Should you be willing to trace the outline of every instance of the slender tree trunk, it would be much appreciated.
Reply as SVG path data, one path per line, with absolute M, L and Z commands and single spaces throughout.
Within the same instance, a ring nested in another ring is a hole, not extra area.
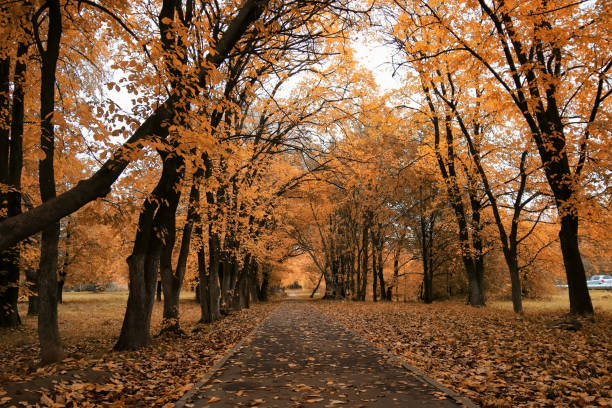
M 199 295 L 201 313 L 200 322 L 206 323 L 210 323 L 210 300 L 208 280 L 209 278 L 206 263 L 206 258 L 204 246 L 204 239 L 201 218 L 198 218 L 196 225 L 196 235 L 200 241 L 197 252 L 198 270 L 198 281 L 199 281 L 197 290 Z
M 354 295 L 353 296 L 353 300 L 357 301 L 360 300 L 361 290 L 361 279 L 362 257 L 362 249 L 358 250 L 357 258 L 356 279 L 356 283 L 355 281 L 356 286 Z
M 383 250 L 382 233 L 380 233 L 379 238 L 378 259 L 377 263 L 378 271 L 378 277 L 381 296 L 381 300 L 391 300 L 387 299 L 385 286 L 384 275 L 383 254 Z
M 367 282 L 368 268 L 368 253 L 369 235 L 368 237 L 369 228 L 367 220 L 364 221 L 362 237 L 362 258 L 361 277 L 360 300 L 365 302 Z
M 28 297 L 28 310 L 27 314 L 30 316 L 36 316 L 39 314 L 38 299 L 38 271 L 33 268 L 26 268 L 26 282 L 28 289 L 31 293 Z
M 259 292 L 259 300 L 262 301 L 267 301 L 268 299 L 269 283 L 269 272 L 268 267 L 267 265 L 263 265 L 262 272 L 262 280 Z
M 258 274 L 259 266 L 258 262 L 254 261 L 253 268 L 249 277 L 250 302 L 255 303 L 259 301 L 258 284 Z
M 310 298 L 314 298 L 314 296 L 318 290 L 321 282 L 324 276 L 324 273 L 322 273 L 319 278 L 317 284 L 313 290 L 310 296 Z
M 162 280 L 158 280 L 157 282 L 156 291 L 156 300 L 157 302 L 161 302 L 162 300 L 162 295 L 163 291 L 162 286 Z
M 378 276 L 377 263 L 377 259 L 376 246 L 374 243 L 374 234 L 372 234 L 372 268 L 373 284 L 372 288 L 373 294 L 373 301 L 377 303 L 377 280 Z
M 423 293 L 422 300 L 428 304 L 433 302 L 433 292 L 432 288 L 433 284 L 433 271 L 430 269 L 431 263 L 430 264 L 431 249 L 428 244 L 429 242 L 428 237 L 427 224 L 424 216 L 420 216 L 421 240 L 421 250 L 423 270 Z
M 209 263 L 208 286 L 209 315 L 207 323 L 215 322 L 221 318 L 221 291 L 219 277 L 219 271 L 221 263 L 220 244 L 220 240 L 216 232 L 212 230 L 212 226 L 209 226 Z

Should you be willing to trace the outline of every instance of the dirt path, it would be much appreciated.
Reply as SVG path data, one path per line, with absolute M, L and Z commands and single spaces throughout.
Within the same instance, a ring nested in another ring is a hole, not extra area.
M 179 402 L 178 406 L 191 407 L 303 407 L 454 407 L 461 406 L 452 399 L 414 374 L 400 366 L 366 340 L 332 321 L 307 302 L 290 301 L 284 303 L 259 326 L 249 344 L 239 349 L 211 377 L 207 382 L 196 387 Z

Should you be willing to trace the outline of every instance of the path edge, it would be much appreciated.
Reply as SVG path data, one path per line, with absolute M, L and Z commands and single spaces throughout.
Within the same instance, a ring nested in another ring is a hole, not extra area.
M 317 310 L 331 321 L 341 326 L 346 330 L 355 336 L 362 339 L 371 345 L 385 355 L 391 360 L 413 374 L 422 381 L 430 385 L 440 391 L 446 394 L 457 403 L 467 408 L 480 408 L 480 406 L 469 399 L 446 387 L 419 369 L 404 361 L 399 357 L 375 343 L 363 335 L 347 327 L 345 324 L 334 319 L 315 306 Z
M 174 408 L 185 408 L 185 405 L 188 401 L 196 392 L 198 390 L 208 383 L 214 374 L 221 369 L 222 366 L 244 346 L 246 345 L 247 341 L 251 339 L 255 333 L 278 307 L 280 307 L 280 304 L 275 308 L 263 319 L 245 336 L 237 343 L 216 363 L 212 366 L 200 380 L 196 383 L 175 403 Z

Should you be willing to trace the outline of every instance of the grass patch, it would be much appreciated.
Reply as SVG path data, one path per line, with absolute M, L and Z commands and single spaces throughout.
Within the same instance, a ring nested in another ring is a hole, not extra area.
M 569 298 L 567 289 L 560 289 L 546 298 L 534 300 L 532 299 L 523 299 L 523 308 L 526 313 L 557 312 L 569 312 Z M 596 313 L 612 313 L 612 291 L 606 290 L 591 290 L 589 293 Z M 490 302 L 490 306 L 503 310 L 513 311 L 512 301 L 508 300 L 495 300 Z

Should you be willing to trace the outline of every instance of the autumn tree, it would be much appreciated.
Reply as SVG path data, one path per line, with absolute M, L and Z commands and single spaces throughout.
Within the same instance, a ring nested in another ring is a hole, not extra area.
M 516 113 L 520 115 L 537 150 L 558 212 L 560 227 L 559 237 L 568 281 L 571 313 L 592 314 L 593 310 L 586 285 L 585 273 L 578 242 L 578 230 L 581 198 L 584 194 L 585 174 L 598 165 L 589 158 L 598 154 L 607 136 L 600 125 L 603 112 L 607 110 L 610 91 L 606 77 L 611 65 L 609 55 L 596 51 L 609 39 L 601 33 L 608 14 L 603 2 L 569 3 L 488 1 L 473 1 L 466 4 L 422 2 L 404 3 L 407 10 L 424 17 L 424 26 L 413 25 L 414 30 L 433 27 L 440 38 L 445 38 L 443 48 L 436 48 L 435 44 L 422 44 L 423 58 L 434 58 L 442 54 L 453 53 L 464 55 L 478 62 L 487 72 L 491 92 L 499 94 L 500 99 L 511 103 Z M 405 14 L 400 19 L 403 24 L 409 24 Z

